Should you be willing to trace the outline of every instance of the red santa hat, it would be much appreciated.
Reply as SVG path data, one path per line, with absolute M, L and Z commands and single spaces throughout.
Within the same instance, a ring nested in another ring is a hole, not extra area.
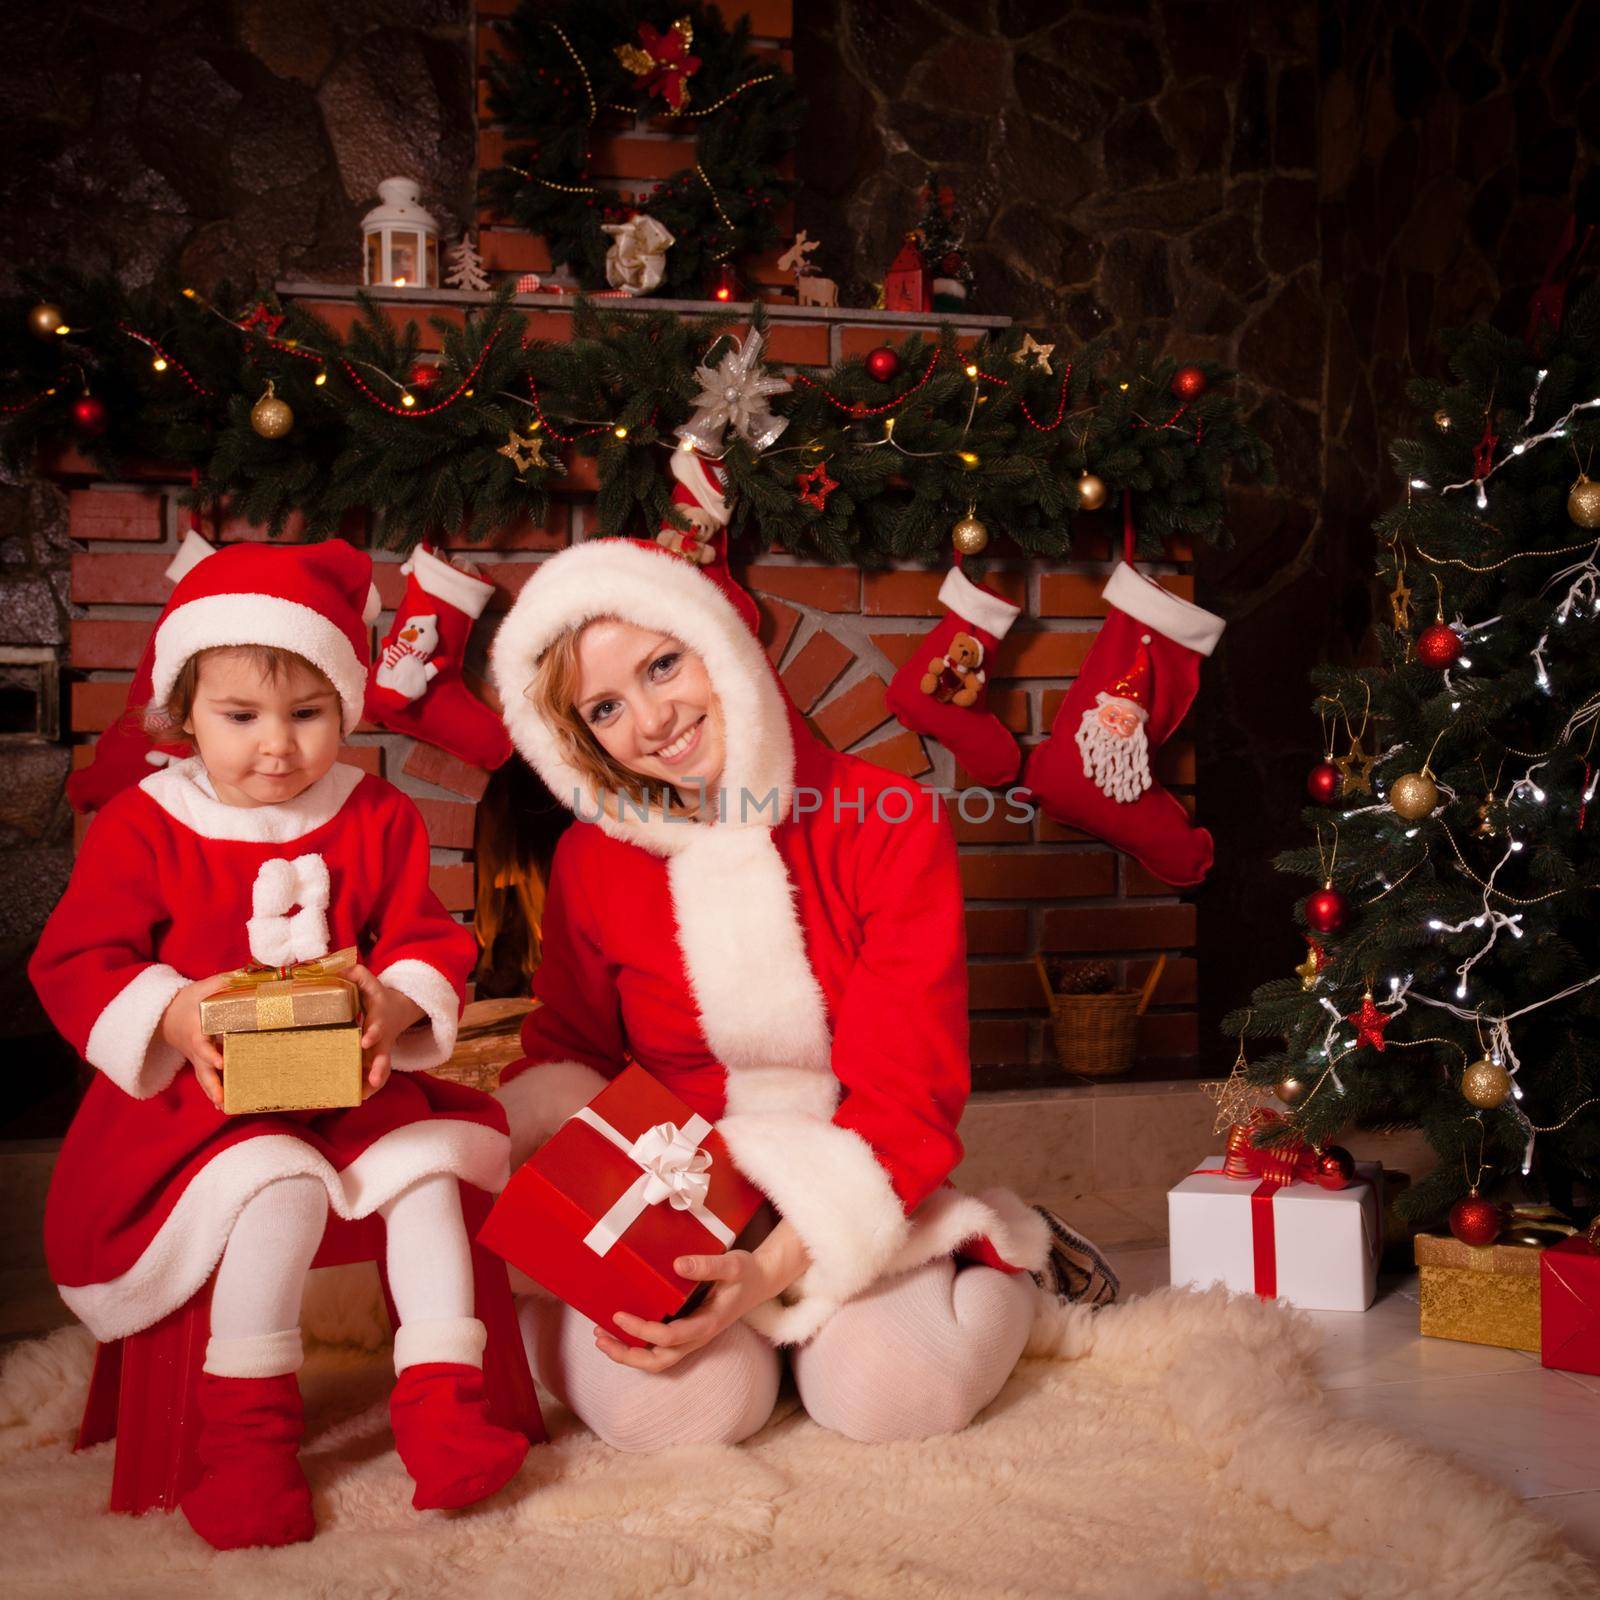
M 235 545 L 210 556 L 181 577 L 155 630 L 151 698 L 158 706 L 168 699 L 181 669 L 192 656 L 207 649 L 246 646 L 276 647 L 296 654 L 321 671 L 340 694 L 343 730 L 348 735 L 361 719 L 369 664 L 369 629 L 382 607 L 372 580 L 371 558 L 339 538 L 302 546 Z
M 1143 634 L 1132 662 L 1126 672 L 1111 685 L 1107 692 L 1109 697 L 1129 702 L 1146 718 L 1149 712 L 1151 665 L 1148 647 L 1151 641 L 1150 634 Z

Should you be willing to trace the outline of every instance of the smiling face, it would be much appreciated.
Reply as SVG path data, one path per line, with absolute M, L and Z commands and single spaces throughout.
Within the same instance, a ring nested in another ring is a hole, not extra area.
M 1117 698 L 1102 697 L 1096 713 L 1100 725 L 1114 736 L 1123 739 L 1130 738 L 1141 725 L 1142 717 L 1129 701 Z
M 613 761 L 634 774 L 672 786 L 687 804 L 697 804 L 702 794 L 714 792 L 722 773 L 725 751 L 722 711 L 701 657 L 671 635 L 615 619 L 601 619 L 584 628 L 577 645 L 578 684 L 574 707 L 585 728 Z
M 260 661 L 244 650 L 217 649 L 199 657 L 193 703 L 182 728 L 194 742 L 219 799 L 230 805 L 250 807 L 291 801 L 327 773 L 336 762 L 341 741 L 341 707 L 337 692 L 326 677 L 298 657 L 288 657 L 277 674 L 264 670 Z

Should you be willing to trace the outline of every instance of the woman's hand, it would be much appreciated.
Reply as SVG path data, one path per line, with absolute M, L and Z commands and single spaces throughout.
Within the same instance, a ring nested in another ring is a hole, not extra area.
M 222 1078 L 223 1057 L 210 1036 L 201 1028 L 200 1001 L 226 986 L 232 979 L 232 973 L 220 973 L 190 983 L 176 993 L 163 1014 L 160 1027 L 160 1038 L 185 1057 L 192 1067 L 203 1090 L 219 1112 L 223 1104 Z
M 399 1035 L 426 1014 L 415 1002 L 399 991 L 385 985 L 364 965 L 358 964 L 347 971 L 347 977 L 356 984 L 361 995 L 364 1026 L 360 1042 L 368 1061 L 367 1081 L 374 1092 L 382 1088 L 390 1075 L 393 1046 Z
M 782 1220 L 754 1251 L 732 1250 L 723 1255 L 678 1258 L 673 1266 L 680 1275 L 714 1285 L 700 1306 L 691 1315 L 666 1323 L 649 1321 L 624 1312 L 615 1313 L 615 1323 L 631 1335 L 649 1342 L 646 1348 L 631 1347 L 597 1324 L 596 1345 L 615 1362 L 649 1372 L 663 1372 L 706 1344 L 756 1306 L 782 1293 L 810 1266 L 810 1259 L 793 1226 Z

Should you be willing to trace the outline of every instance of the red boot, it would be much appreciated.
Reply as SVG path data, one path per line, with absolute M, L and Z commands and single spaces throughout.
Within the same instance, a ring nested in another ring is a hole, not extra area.
M 459 1363 L 435 1362 L 409 1366 L 399 1374 L 389 1405 L 396 1448 L 416 1487 L 412 1503 L 417 1510 L 466 1507 L 493 1494 L 516 1474 L 528 1450 L 526 1437 L 490 1422 L 485 1399 L 483 1373 L 479 1368 Z
M 197 1447 L 203 1469 L 199 1482 L 180 1497 L 180 1507 L 193 1529 L 217 1550 L 254 1546 L 281 1546 L 312 1539 L 315 1527 L 310 1491 L 297 1457 L 303 1430 L 303 1409 L 297 1378 L 292 1374 L 261 1378 L 234 1378 L 201 1373 L 197 1400 L 202 1421 Z

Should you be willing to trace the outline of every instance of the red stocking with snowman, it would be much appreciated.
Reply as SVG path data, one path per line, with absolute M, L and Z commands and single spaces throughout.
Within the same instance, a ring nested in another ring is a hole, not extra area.
M 1052 820 L 1096 836 L 1132 856 L 1167 883 L 1183 888 L 1201 882 L 1213 862 L 1213 841 L 1207 830 L 1192 825 L 1182 804 L 1151 777 L 1150 760 L 1186 714 L 1197 690 L 1200 662 L 1212 653 L 1226 625 L 1221 618 L 1173 595 L 1123 561 L 1116 566 L 1102 594 L 1111 610 L 1054 722 L 1050 737 L 1031 752 L 1022 778 L 1025 786 Z
M 471 693 L 461 675 L 467 639 L 494 591 L 489 582 L 439 556 L 427 544 L 420 544 L 400 569 L 408 577 L 407 589 L 374 665 L 366 693 L 365 715 L 390 730 L 419 738 L 485 770 L 494 770 L 508 759 L 512 748 L 500 717 Z

